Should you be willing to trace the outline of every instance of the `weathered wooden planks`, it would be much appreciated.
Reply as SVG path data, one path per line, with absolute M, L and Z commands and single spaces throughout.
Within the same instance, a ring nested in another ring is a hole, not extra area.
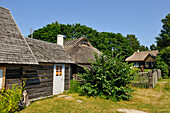
M 37 88 L 46 87 L 54 85 L 53 84 L 53 82 L 48 82 L 47 84 L 46 82 L 44 83 L 37 84 L 31 85 L 27 85 L 27 83 L 25 87 L 27 88 L 25 89 Z
M 6 87 L 10 87 L 9 88 L 13 85 L 11 84 L 18 84 L 22 86 L 23 85 L 23 81 L 25 81 L 26 85 L 25 84 L 26 91 L 27 89 L 29 99 L 31 99 L 39 97 L 49 96 L 53 94 L 53 65 L 55 64 L 41 63 L 38 65 L 13 65 L 7 66 L 6 83 Z M 70 86 L 70 73 L 71 71 L 70 66 L 71 65 L 67 64 L 65 66 L 65 78 L 64 91 L 69 90 Z
M 27 80 L 24 82 L 26 82 L 26 86 L 25 86 L 28 93 L 29 100 L 30 99 L 39 97 L 52 95 L 53 85 L 53 64 L 43 64 L 42 62 L 42 64 L 34 66 L 24 66 L 23 69 L 23 79 Z
M 65 76 L 64 85 L 64 89 L 65 91 L 69 90 L 70 86 L 70 65 L 68 64 L 66 65 L 65 66 Z

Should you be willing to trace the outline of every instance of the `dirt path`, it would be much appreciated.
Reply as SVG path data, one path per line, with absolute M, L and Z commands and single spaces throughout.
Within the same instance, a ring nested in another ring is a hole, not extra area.
M 146 112 L 137 110 L 123 109 L 118 109 L 117 111 L 128 113 L 148 113 Z M 73 99 L 73 97 L 66 95 L 60 95 L 57 97 L 61 98 L 68 99 Z M 80 100 L 75 100 L 78 102 L 82 103 L 84 101 Z
M 70 99 L 74 98 L 73 97 L 66 95 L 60 95 L 57 97 L 61 98 Z M 75 100 L 78 102 L 83 103 L 83 101 L 81 100 Z

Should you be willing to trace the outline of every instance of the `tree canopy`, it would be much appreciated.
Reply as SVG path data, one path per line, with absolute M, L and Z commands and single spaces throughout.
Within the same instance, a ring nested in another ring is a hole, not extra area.
M 153 45 L 150 45 L 150 50 L 157 50 L 157 46 L 155 44 L 151 44 Z
M 62 34 L 65 36 L 64 40 L 72 40 L 76 38 L 82 37 L 86 37 L 94 47 L 95 47 L 102 52 L 109 54 L 113 56 L 118 53 L 122 53 L 122 54 L 125 58 L 133 54 L 134 51 L 140 50 L 144 51 L 149 49 L 148 48 L 144 46 L 140 46 L 140 44 L 135 35 L 127 35 L 127 37 L 126 37 L 119 33 L 105 32 L 99 32 L 96 30 L 86 26 L 79 23 L 73 24 L 60 24 L 56 21 L 55 23 L 49 24 L 48 24 L 42 28 L 39 29 L 34 31 L 33 34 L 33 38 L 50 42 L 55 43 L 57 42 L 57 36 L 58 34 Z M 31 37 L 31 35 L 27 36 L 30 37 Z
M 138 40 L 135 36 L 136 35 L 131 34 L 133 35 L 127 35 L 127 39 L 128 39 L 130 45 L 134 51 L 136 51 L 140 49 L 140 44 Z
M 163 77 L 167 77 L 170 76 L 169 74 L 170 70 L 170 14 L 166 15 L 165 19 L 162 19 L 161 21 L 163 24 L 161 31 L 161 34 L 160 32 L 159 37 L 156 37 L 156 41 L 157 45 L 156 49 L 157 47 L 160 51 L 156 59 L 156 63 L 155 67 L 162 70 Z M 155 48 L 154 45 L 151 47 Z
M 161 21 L 163 24 L 161 31 L 161 32 L 157 38 L 156 36 L 156 41 L 158 49 L 161 50 L 166 47 L 170 46 L 170 14 L 169 14 L 165 17 L 166 18 L 161 20 Z

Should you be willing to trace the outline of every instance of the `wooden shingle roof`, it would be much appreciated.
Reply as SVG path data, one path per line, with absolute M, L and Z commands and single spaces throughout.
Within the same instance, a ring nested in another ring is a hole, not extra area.
M 17 25 L 9 10 L 2 7 L 0 7 L 0 63 L 17 64 L 38 64 L 37 60 L 36 59 L 31 50 L 22 34 Z
M 77 39 L 71 40 L 64 42 L 64 48 L 71 57 L 75 62 L 81 64 L 79 63 L 84 64 L 90 64 L 89 59 L 94 60 L 95 60 L 95 58 L 93 54 L 93 52 L 98 54 L 99 55 L 103 54 L 98 50 L 99 49 L 94 48 L 86 38 L 79 38 Z M 88 45 L 83 45 L 81 44 L 85 41 L 87 44 Z
M 62 46 L 56 44 L 43 41 L 35 39 L 28 38 L 24 38 L 26 39 L 38 62 L 42 62 L 55 63 L 75 63 L 71 58 L 69 54 L 66 52 Z
M 147 56 L 150 55 L 153 57 L 156 57 L 158 53 L 158 50 L 153 50 L 151 51 L 144 51 L 138 52 L 134 52 L 133 55 L 129 56 L 131 57 L 126 58 L 125 62 L 126 61 L 144 61 Z

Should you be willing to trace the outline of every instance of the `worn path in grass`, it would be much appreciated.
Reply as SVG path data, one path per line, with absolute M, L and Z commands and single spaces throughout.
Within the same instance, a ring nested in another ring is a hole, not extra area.
M 146 112 L 145 112 L 137 110 L 123 109 L 118 109 L 117 111 L 129 113 L 148 113 Z M 57 97 L 67 99 L 72 99 L 74 98 L 68 95 L 60 95 Z M 84 101 L 80 100 L 76 100 L 77 102 L 81 102 L 82 103 Z
M 119 108 L 120 109 L 126 109 L 127 111 L 132 110 L 130 111 L 137 110 L 150 113 L 170 113 L 170 82 L 161 82 L 159 83 L 158 83 L 155 89 L 146 89 L 136 88 L 134 89 L 138 90 L 133 93 L 134 97 L 129 101 L 126 101 L 114 102 L 110 100 L 105 100 L 98 98 L 91 98 L 93 97 L 88 98 L 84 96 L 78 96 L 78 94 L 63 94 L 67 96 L 59 97 L 61 96 L 54 96 L 50 98 L 37 101 L 33 102 L 30 106 L 19 112 L 24 113 L 45 113 L 54 112 L 52 113 L 59 112 L 70 112 L 75 113 L 94 112 L 113 112 L 117 113 Z

